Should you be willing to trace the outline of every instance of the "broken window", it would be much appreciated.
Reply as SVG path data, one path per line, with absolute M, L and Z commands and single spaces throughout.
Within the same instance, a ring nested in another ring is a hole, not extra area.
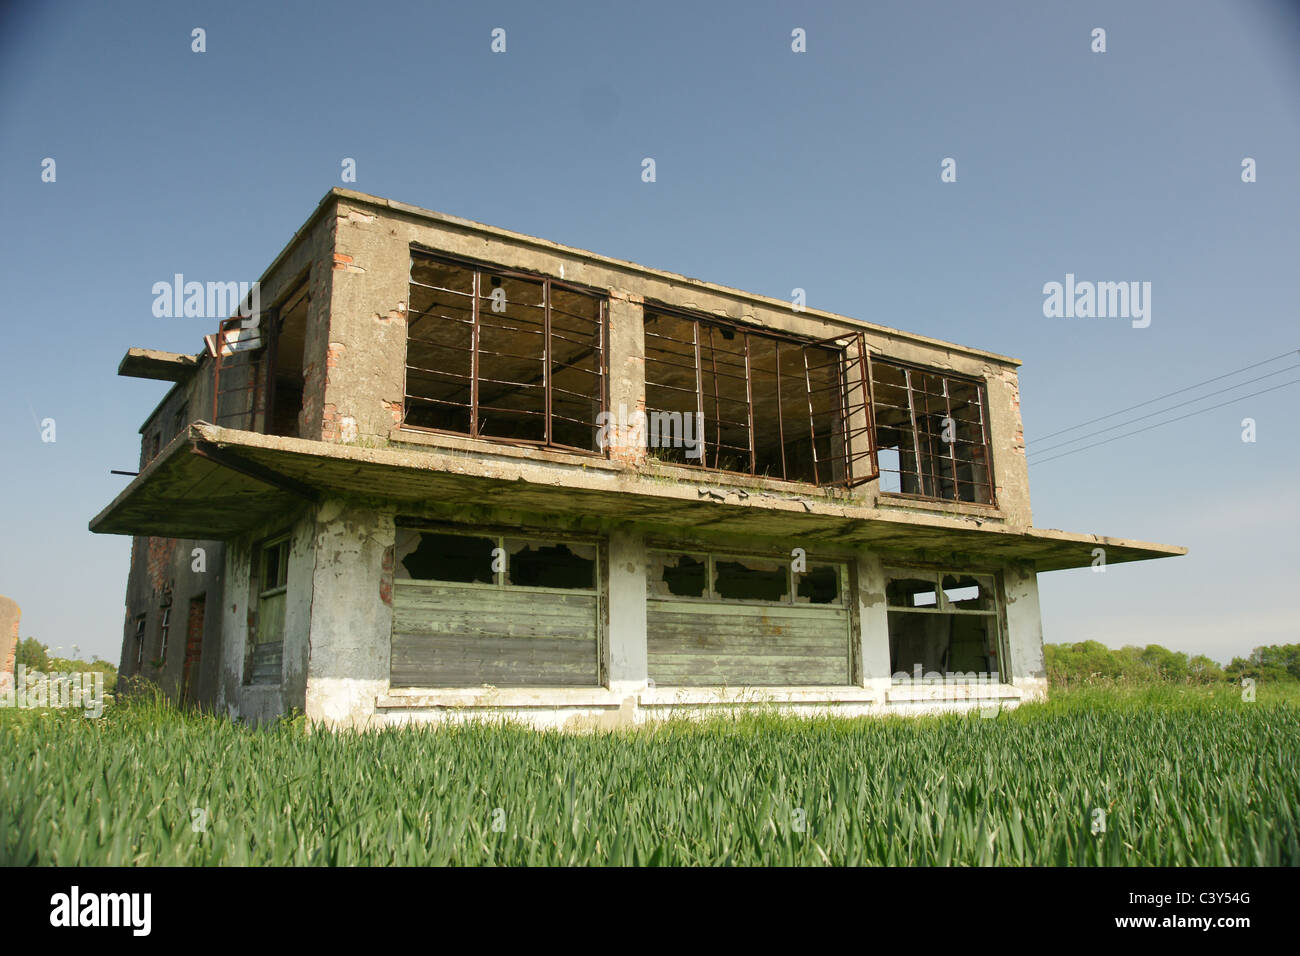
M 772 604 L 843 604 L 841 582 L 845 566 L 837 563 L 817 563 L 810 565 L 807 571 L 795 571 L 790 559 L 761 557 L 650 551 L 646 593 L 653 598 L 697 598 L 710 601 L 767 603 Z
M 144 647 L 146 630 L 147 617 L 144 613 L 135 617 L 136 667 L 137 673 L 143 666 Z
M 929 498 L 987 504 L 993 504 L 986 393 L 981 382 L 876 359 L 871 362 L 872 391 L 881 491 Z
M 874 477 L 865 369 L 868 359 L 862 336 L 857 332 L 821 343 L 757 330 L 728 321 L 698 317 L 660 307 L 647 307 L 645 314 L 646 436 L 651 456 L 666 462 L 698 465 L 712 469 L 809 483 L 854 485 Z
M 264 543 L 259 549 L 255 580 L 257 585 L 256 624 L 251 630 L 247 668 L 247 682 L 253 684 L 278 684 L 281 680 L 290 542 L 288 535 Z
M 554 280 L 412 254 L 410 271 L 404 425 L 478 437 L 596 452 L 598 416 L 605 406 L 605 301 L 589 292 Z
M 396 549 L 397 577 L 404 579 L 517 587 L 591 591 L 597 589 L 597 549 L 594 544 L 529 538 L 475 535 L 399 528 Z
M 788 603 L 790 570 L 788 562 L 781 560 L 743 559 L 721 559 L 714 562 L 714 589 L 717 596 L 725 600 L 750 600 L 774 603 Z
M 506 554 L 506 583 L 517 586 L 569 589 L 594 589 L 596 585 L 595 575 L 596 563 L 595 546 L 589 545 L 506 538 L 504 542 Z
M 840 565 L 814 565 L 806 572 L 795 574 L 796 593 L 795 602 L 817 604 L 840 604 Z
M 434 533 L 422 533 L 415 537 L 415 548 L 400 558 L 400 564 L 410 578 L 416 580 L 433 580 L 460 583 L 495 583 L 493 560 L 498 543 L 496 538 Z
M 649 593 L 654 596 L 706 597 L 709 591 L 708 582 L 709 573 L 707 556 L 699 556 L 687 554 L 672 554 L 652 553 L 650 557 L 649 576 Z
M 171 608 L 169 606 L 162 609 L 162 617 L 160 625 L 160 637 L 158 658 L 160 662 L 165 662 L 167 653 L 170 622 L 170 616 Z
M 923 571 L 887 571 L 886 591 L 891 667 L 895 679 L 931 679 L 942 677 L 998 678 L 1000 646 L 998 608 L 993 578 L 988 575 Z

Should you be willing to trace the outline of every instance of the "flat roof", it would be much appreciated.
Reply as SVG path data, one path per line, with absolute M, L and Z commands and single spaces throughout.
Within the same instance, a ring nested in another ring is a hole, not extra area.
M 386 198 L 335 186 L 322 199 L 316 209 L 268 268 L 261 278 L 266 279 L 333 201 L 343 199 L 466 230 L 499 239 L 521 243 L 536 248 L 580 257 L 624 271 L 644 275 L 774 308 L 790 310 L 790 302 L 604 255 L 598 253 Z M 799 314 L 853 327 L 864 328 L 886 335 L 933 347 L 937 347 L 983 358 L 1013 367 L 1023 364 L 1019 359 L 987 350 L 959 344 L 831 312 L 805 306 Z

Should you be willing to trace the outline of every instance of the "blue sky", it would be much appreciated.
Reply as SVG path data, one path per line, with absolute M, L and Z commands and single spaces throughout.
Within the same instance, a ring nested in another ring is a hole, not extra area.
M 800 3 L 506 4 L 208 3 L 43 4 L 0 21 L 0 252 L 7 277 L 0 368 L 5 504 L 0 590 L 23 605 L 23 635 L 117 659 L 130 539 L 89 535 L 85 525 L 126 483 L 108 470 L 136 468 L 139 426 L 166 386 L 114 376 L 122 352 L 135 345 L 196 352 L 209 321 L 153 317 L 151 286 L 172 276 L 255 280 L 355 158 L 357 189 L 783 299 L 800 286 L 813 306 L 1019 357 L 1026 436 L 1040 436 L 1300 347 L 1300 57 L 1300 13 L 1284 3 Z M 1031 468 L 1035 525 L 1188 545 L 1189 557 L 1040 577 L 1046 640 L 1160 644 L 1225 660 L 1258 644 L 1300 641 L 1294 592 L 1299 553 L 1297 384 Z M 1070 273 L 1082 280 L 1151 282 L 1151 326 L 1138 330 L 1122 318 L 1045 318 L 1042 286 Z M 1300 377 L 1295 371 L 1178 410 L 1169 417 Z M 1224 381 L 1217 388 L 1296 363 L 1291 359 Z M 943 158 L 957 160 L 957 182 L 939 181 Z M 641 182 L 642 158 L 656 159 L 657 182 Z M 1257 182 L 1241 182 L 1242 158 L 1256 160 Z M 506 53 L 490 52 L 495 27 L 506 29 Z M 206 30 L 206 53 L 191 52 L 193 28 Z M 806 30 L 807 52 L 791 51 L 792 29 Z M 1257 441 L 1241 441 L 1243 417 L 1256 420 Z M 56 182 L 41 182 L 43 158 L 56 160 Z M 1106 29 L 1106 53 L 1091 52 L 1095 27 Z M 56 442 L 41 441 L 42 419 L 56 420 Z

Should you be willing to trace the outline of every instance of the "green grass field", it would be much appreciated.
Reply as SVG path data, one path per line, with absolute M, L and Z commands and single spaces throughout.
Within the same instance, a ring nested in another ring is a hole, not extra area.
M 589 735 L 542 734 L 503 725 L 359 734 L 310 733 L 290 721 L 261 731 L 148 703 L 117 704 L 99 722 L 60 712 L 0 711 L 0 864 L 305 864 L 1250 865 L 1300 864 L 1300 696 L 1295 687 L 1260 688 L 1258 701 L 1247 704 L 1233 688 L 1150 687 L 1077 690 L 992 718 L 795 719 L 760 713 L 702 723 L 672 722 L 653 729 Z

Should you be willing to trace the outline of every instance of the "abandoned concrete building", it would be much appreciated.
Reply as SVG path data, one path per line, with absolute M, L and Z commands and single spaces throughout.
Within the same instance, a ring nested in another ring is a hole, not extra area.
M 758 701 L 793 710 L 872 715 L 1011 704 L 1045 693 L 1038 573 L 1183 554 L 1185 549 L 1033 527 L 1014 359 L 707 283 L 345 189 L 332 190 L 259 280 L 260 312 L 221 321 L 196 355 L 130 348 L 118 373 L 173 383 L 143 427 L 139 475 L 90 524 L 92 532 L 133 535 L 120 671 L 157 681 L 170 695 L 256 722 L 296 708 L 330 725 L 372 725 L 506 715 L 540 726 L 607 726 Z

